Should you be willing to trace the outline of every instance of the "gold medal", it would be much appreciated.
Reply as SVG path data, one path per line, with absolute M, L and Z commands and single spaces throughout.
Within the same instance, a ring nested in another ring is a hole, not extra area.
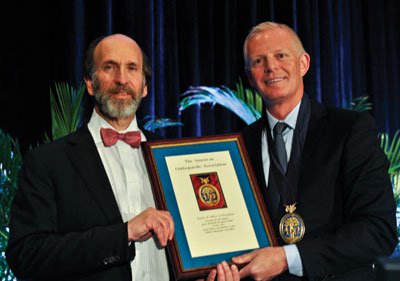
M 198 194 L 201 201 L 202 202 L 209 207 L 212 207 L 218 205 L 221 197 L 217 188 L 213 185 L 209 183 L 209 177 L 205 177 L 207 178 L 200 178 L 201 181 L 203 185 L 199 187 Z
M 285 209 L 286 213 L 282 218 L 279 225 L 279 231 L 282 238 L 285 242 L 289 244 L 293 244 L 299 242 L 303 238 L 305 231 L 305 225 L 303 220 L 300 215 L 294 212 L 296 209 L 295 203 L 291 205 L 285 205 Z

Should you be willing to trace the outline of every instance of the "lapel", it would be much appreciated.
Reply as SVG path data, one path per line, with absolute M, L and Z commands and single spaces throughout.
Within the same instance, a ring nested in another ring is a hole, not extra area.
M 327 124 L 328 119 L 327 116 L 327 111 L 324 105 L 318 103 L 312 100 L 311 101 L 311 112 L 308 127 L 306 138 L 303 150 L 302 161 L 300 174 L 301 176 L 303 171 L 306 163 L 309 158 L 312 151 L 316 146 L 318 140 Z
M 266 190 L 266 185 L 263 166 L 262 160 L 261 141 L 261 137 L 264 124 L 263 119 L 261 118 L 258 120 L 245 130 L 243 131 L 243 135 L 245 140 L 246 146 L 247 151 L 252 163 L 254 173 L 255 173 L 259 185 L 261 190 Z
M 107 220 L 111 223 L 122 222 L 122 218 L 108 178 L 100 157 L 92 137 L 86 125 L 85 125 L 73 134 L 69 136 L 67 141 L 70 145 L 69 154 L 70 159 L 80 177 L 81 177 L 86 186 L 96 202 L 99 206 Z
M 257 179 L 263 198 L 265 204 L 268 210 L 269 216 L 271 220 L 275 232 L 279 233 L 277 229 L 278 224 L 277 221 L 277 211 L 279 207 L 280 197 L 279 193 L 277 189 L 276 184 L 273 177 L 269 176 L 268 183 L 268 188 L 265 179 L 264 169 L 262 161 L 262 157 L 261 140 L 263 130 L 266 125 L 264 121 L 266 117 L 264 116 L 248 127 L 243 131 L 243 135 L 245 139 L 246 145 L 251 161 L 253 165 L 253 169 Z M 270 176 L 272 171 L 270 170 Z
M 254 171 L 262 193 L 267 204 L 268 204 L 268 197 L 272 195 L 266 193 L 267 189 L 266 185 L 262 160 L 261 143 L 261 136 L 264 125 L 263 118 L 261 118 L 243 131 L 243 135 L 245 140 L 248 153 L 252 162 Z M 311 110 L 305 143 L 304 145 L 300 173 L 300 181 L 302 176 L 304 168 L 309 158 L 311 153 L 320 137 L 327 123 L 327 112 L 325 106 L 311 100 Z M 277 219 L 280 219 L 284 212 L 282 204 L 276 214 L 270 213 L 270 216 L 274 226 L 277 227 L 279 222 Z M 268 184 L 271 185 L 277 185 L 270 176 Z M 280 197 L 278 192 L 277 197 L 273 199 L 280 203 Z M 301 189 L 301 183 L 298 188 Z

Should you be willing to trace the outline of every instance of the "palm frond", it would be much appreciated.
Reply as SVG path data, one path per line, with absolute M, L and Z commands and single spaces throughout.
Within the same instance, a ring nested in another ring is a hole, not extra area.
M 169 118 L 157 118 L 153 116 L 149 115 L 148 115 L 143 118 L 143 126 L 146 130 L 154 132 L 155 130 L 166 127 L 175 126 L 183 126 L 183 123 L 179 121 Z
M 181 112 L 193 105 L 200 105 L 206 103 L 208 103 L 214 106 L 217 104 L 226 108 L 231 111 L 243 120 L 247 124 L 251 124 L 262 116 L 252 105 L 245 104 L 244 97 L 242 89 L 238 95 L 227 87 L 225 86 L 218 87 L 200 86 L 190 86 L 181 96 L 183 97 L 178 106 L 179 111 Z M 249 103 L 255 103 L 248 97 L 245 98 L 249 100 Z
M 400 173 L 400 130 L 397 130 L 394 135 L 391 141 L 387 133 L 382 133 L 379 135 L 381 142 L 381 146 L 386 155 L 389 160 L 390 164 L 389 173 Z
M 20 150 L 18 141 L 11 138 L 8 134 L 4 132 L 0 128 L 0 197 L 0 223 L 8 224 L 9 214 L 8 212 L 17 187 L 19 173 L 22 163 L 22 158 Z
M 52 125 L 52 139 L 54 140 L 64 136 L 75 131 L 78 127 L 80 123 L 82 116 L 82 99 L 85 92 L 86 86 L 82 83 L 78 90 L 73 87 L 67 83 L 61 82 L 59 83 L 55 82 L 54 87 L 55 91 L 50 87 L 50 101 Z M 46 142 L 51 139 L 46 135 Z
M 12 137 L 0 129 L 0 249 L 1 253 L 0 264 L 0 272 L 1 280 L 13 280 L 14 277 L 6 262 L 4 253 L 8 242 L 9 234 L 8 226 L 10 218 L 10 208 L 16 192 L 19 174 L 22 164 L 22 158 L 18 142 L 17 140 L 12 139 Z
M 249 107 L 253 107 L 255 110 L 261 114 L 263 107 L 263 101 L 261 96 L 259 93 L 247 88 L 245 90 L 241 79 L 240 77 L 238 83 L 236 83 L 236 92 L 235 92 L 238 98 L 244 101 Z
M 394 135 L 391 141 L 387 133 L 383 133 L 379 134 L 379 136 L 381 143 L 381 147 L 386 155 L 390 163 L 388 172 L 392 182 L 395 199 L 398 206 L 400 203 L 400 130 L 397 130 Z
M 358 111 L 367 111 L 372 109 L 372 103 L 368 101 L 369 97 L 370 96 L 362 96 L 355 98 L 351 101 L 349 105 L 345 106 L 344 108 L 351 110 Z
M 393 175 L 391 175 L 391 179 L 393 187 L 393 191 L 396 204 L 398 207 L 400 204 L 400 173 Z M 399 233 L 400 235 L 400 232 Z

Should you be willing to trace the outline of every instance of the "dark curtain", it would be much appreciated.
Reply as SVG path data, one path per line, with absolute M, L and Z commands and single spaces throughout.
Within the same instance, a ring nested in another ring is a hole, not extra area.
M 11 3 L 11 7 L 2 9 L 3 51 L 1 58 L 2 74 L 0 79 L 1 103 L 0 128 L 19 139 L 23 148 L 42 142 L 44 132 L 50 133 L 49 89 L 55 81 L 66 82 L 78 87 L 82 81 L 82 60 L 88 44 L 96 37 L 113 33 L 124 33 L 133 37 L 141 46 L 150 59 L 153 70 L 151 90 L 140 109 L 139 118 L 149 115 L 179 119 L 184 123 L 184 127 L 173 127 L 162 129 L 160 133 L 169 138 L 217 134 L 239 131 L 246 124 L 228 110 L 218 106 L 205 105 L 201 108 L 193 107 L 185 111 L 179 117 L 177 105 L 181 94 L 192 85 L 220 86 L 225 85 L 233 89 L 241 77 L 245 87 L 249 87 L 243 68 L 242 44 L 250 28 L 258 23 L 268 20 L 286 23 L 297 31 L 311 57 L 311 67 L 305 79 L 305 88 L 309 95 L 327 104 L 343 107 L 356 97 L 368 95 L 373 105 L 372 113 L 376 119 L 379 130 L 392 134 L 399 128 L 400 98 L 400 60 L 398 52 L 400 48 L 399 15 L 400 2 L 396 0 L 369 1 L 359 0 L 274 0 L 99 0 L 93 1 L 65 0 L 59 1 L 24 3 L 17 1 Z

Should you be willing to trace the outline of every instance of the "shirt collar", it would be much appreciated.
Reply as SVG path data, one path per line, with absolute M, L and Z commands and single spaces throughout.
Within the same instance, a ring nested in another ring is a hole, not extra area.
M 268 110 L 266 110 L 269 126 L 270 124 L 270 128 L 272 131 L 274 127 L 277 122 L 282 121 L 280 122 L 285 122 L 291 129 L 295 129 L 296 124 L 299 111 L 301 102 L 301 99 L 300 101 L 295 107 L 287 116 L 284 120 L 280 120 L 276 119 Z
M 97 113 L 95 109 L 94 109 L 89 122 L 88 124 L 88 128 L 92 135 L 95 142 L 95 143 L 102 142 L 100 131 L 101 128 L 110 128 L 116 130 L 110 124 Z M 120 133 L 124 133 L 128 131 L 140 131 L 141 133 L 141 140 L 142 142 L 146 141 L 146 137 L 145 136 L 138 126 L 136 115 L 135 117 L 130 124 L 127 129 L 121 131 L 117 131 Z

